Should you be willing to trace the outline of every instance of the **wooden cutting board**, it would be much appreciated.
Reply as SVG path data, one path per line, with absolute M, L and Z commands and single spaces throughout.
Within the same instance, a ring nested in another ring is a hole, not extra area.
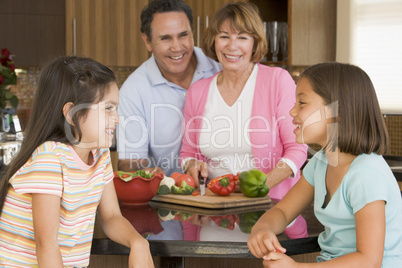
M 163 195 L 157 195 L 151 200 L 153 201 L 164 202 L 182 205 L 204 208 L 214 209 L 218 209 L 238 207 L 259 205 L 263 204 L 267 204 L 271 202 L 271 199 L 269 195 L 262 197 L 257 197 L 253 198 L 247 197 L 242 193 L 232 193 L 228 196 L 220 196 L 213 193 L 207 188 L 204 196 L 180 195 L 173 194 Z

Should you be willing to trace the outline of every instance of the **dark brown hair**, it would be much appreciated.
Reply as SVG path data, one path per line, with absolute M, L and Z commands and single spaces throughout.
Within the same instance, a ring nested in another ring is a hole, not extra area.
M 151 24 L 154 18 L 154 15 L 158 13 L 177 12 L 184 12 L 188 19 L 191 29 L 193 28 L 193 15 L 192 10 L 186 3 L 181 0 L 152 0 L 148 5 L 144 7 L 141 13 L 140 17 L 141 21 L 141 25 L 140 29 L 142 33 L 145 33 L 149 41 L 151 41 Z
M 80 142 L 82 134 L 79 122 L 81 118 L 85 118 L 88 112 L 88 108 L 81 109 L 72 115 L 72 121 L 74 126 L 66 122 L 63 112 L 63 108 L 66 103 L 71 102 L 76 106 L 97 103 L 102 100 L 108 89 L 110 84 L 116 80 L 114 73 L 107 67 L 89 58 L 69 57 L 62 57 L 55 60 L 43 69 L 33 103 L 30 119 L 25 131 L 25 138 L 22 143 L 20 151 L 5 169 L 0 180 L 0 214 L 2 210 L 9 185 L 9 180 L 28 160 L 36 148 L 46 141 L 54 141 L 72 144 Z M 74 139 L 70 140 L 67 133 L 74 133 Z
M 355 155 L 375 153 L 381 155 L 385 154 L 388 146 L 388 135 L 387 130 L 379 105 L 375 90 L 371 80 L 367 74 L 360 68 L 354 65 L 331 62 L 314 65 L 306 69 L 302 74 L 300 78 L 307 78 L 311 84 L 314 91 L 324 99 L 326 105 L 331 105 L 334 114 L 337 115 L 335 119 L 338 124 L 338 128 L 332 130 L 330 134 L 330 138 L 326 148 L 333 151 L 337 145 L 342 153 L 343 152 Z
M 203 40 L 202 47 L 206 55 L 215 60 L 218 60 L 215 49 L 215 37 L 221 30 L 221 25 L 228 19 L 232 29 L 241 32 L 247 33 L 254 38 L 254 43 L 253 54 L 251 58 L 251 62 L 259 62 L 268 51 L 268 47 L 262 21 L 257 6 L 251 3 L 238 2 L 236 3 L 230 3 L 225 5 L 217 11 L 211 20 L 210 24 L 205 33 Z

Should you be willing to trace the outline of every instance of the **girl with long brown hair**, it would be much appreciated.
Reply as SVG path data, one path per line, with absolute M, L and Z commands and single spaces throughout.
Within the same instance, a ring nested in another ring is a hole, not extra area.
M 27 127 L 24 140 L 19 153 L 7 167 L 1 179 L 0 220 L 0 267 L 88 267 L 96 212 L 98 211 L 100 222 L 106 235 L 111 239 L 132 249 L 129 260 L 130 267 L 154 267 L 148 242 L 136 232 L 130 223 L 121 215 L 113 183 L 113 174 L 109 148 L 112 144 L 114 130 L 119 121 L 116 109 L 118 104 L 119 94 L 114 74 L 110 69 L 91 59 L 74 57 L 61 57 L 50 63 L 42 72 L 34 101 L 30 120 Z

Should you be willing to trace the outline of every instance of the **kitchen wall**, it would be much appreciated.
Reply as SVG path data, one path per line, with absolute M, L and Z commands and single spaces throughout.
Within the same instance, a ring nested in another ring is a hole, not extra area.
M 25 124 L 26 124 L 33 98 L 34 93 L 37 86 L 40 73 L 39 69 L 35 67 L 31 67 L 24 70 L 18 74 L 17 85 L 13 87 L 13 92 L 17 95 L 20 101 L 18 113 L 23 128 Z M 386 154 L 393 156 L 402 156 L 402 115 L 384 115 L 385 121 L 389 132 L 390 140 L 390 151 Z M 125 80 L 135 69 L 135 67 L 117 67 L 111 69 L 115 72 L 119 88 Z M 287 68 L 291 75 L 296 80 L 305 67 L 303 66 L 294 66 Z
M 385 122 L 387 126 L 390 138 L 390 149 L 388 153 L 387 152 L 388 155 L 397 156 L 402 156 L 402 115 L 389 115 L 385 116 Z

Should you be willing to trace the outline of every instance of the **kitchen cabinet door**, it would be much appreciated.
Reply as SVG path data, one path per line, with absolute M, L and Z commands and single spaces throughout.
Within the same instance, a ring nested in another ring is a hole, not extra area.
M 336 0 L 241 0 L 255 4 L 259 9 L 263 21 L 280 21 L 287 22 L 288 26 L 288 46 L 287 44 L 288 58 L 284 62 L 279 54 L 279 62 L 272 62 L 270 52 L 267 54 L 268 61 L 263 63 L 284 66 L 284 65 L 307 66 L 321 62 L 335 60 L 336 40 Z M 219 8 L 225 4 L 231 2 L 238 2 L 235 0 L 183 0 L 193 9 L 194 21 L 194 37 L 195 45 L 199 44 L 206 27 L 208 26 L 208 21 Z M 197 16 L 199 19 L 197 23 Z
M 55 57 L 64 55 L 65 51 L 65 31 L 64 0 L 2 0 L 0 3 L 0 19 L 1 23 L 0 32 L 0 48 L 7 48 L 14 55 L 13 59 L 17 68 L 22 68 L 34 66 L 40 66 L 46 63 Z
M 148 2 L 148 0 L 66 0 L 66 54 L 73 55 L 90 57 L 108 66 L 138 66 L 150 56 L 141 37 L 140 24 L 140 14 L 142 9 Z
M 226 3 L 242 2 L 246 2 L 249 0 L 202 0 L 204 1 L 196 0 L 183 0 L 193 9 L 193 23 L 194 43 L 197 47 L 201 45 L 201 40 L 205 31 L 209 24 L 209 21 L 218 9 L 222 7 Z
M 336 41 L 336 0 L 289 0 L 288 20 L 289 26 L 289 65 L 312 65 L 320 62 L 331 61 L 335 61 Z
M 268 64 L 303 66 L 307 66 L 321 62 L 335 60 L 336 40 L 336 0 L 248 0 L 257 5 L 260 11 L 263 21 L 283 21 L 288 23 L 288 57 L 287 61 L 281 62 L 269 62 L 270 54 L 268 53 Z

